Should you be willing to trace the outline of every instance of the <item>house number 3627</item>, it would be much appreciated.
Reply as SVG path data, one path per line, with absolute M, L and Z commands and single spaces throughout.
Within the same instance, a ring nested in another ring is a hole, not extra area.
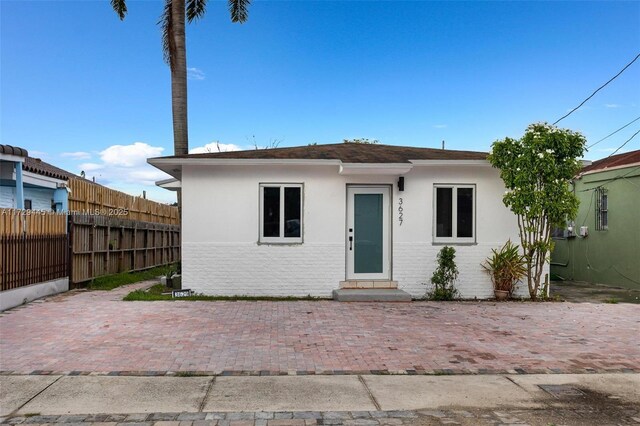
M 401 226 L 403 222 L 403 200 L 404 199 L 400 198 L 398 200 L 398 214 L 399 226 Z

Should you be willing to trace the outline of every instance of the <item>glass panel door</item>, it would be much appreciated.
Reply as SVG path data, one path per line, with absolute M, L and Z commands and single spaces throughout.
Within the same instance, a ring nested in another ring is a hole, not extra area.
M 348 186 L 347 215 L 347 279 L 358 280 L 390 280 L 390 214 L 389 210 L 390 186 L 357 186 Z
M 354 242 L 353 246 L 354 254 L 354 273 L 383 273 L 383 194 L 354 194 Z

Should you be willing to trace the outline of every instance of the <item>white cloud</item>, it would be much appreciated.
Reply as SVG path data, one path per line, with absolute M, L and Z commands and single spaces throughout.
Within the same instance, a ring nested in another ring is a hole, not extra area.
M 437 125 L 433 125 L 432 127 L 438 129 L 446 128 L 449 127 L 445 124 L 435 124 Z
M 79 152 L 67 152 L 60 154 L 61 157 L 65 157 L 70 158 L 76 160 L 84 160 L 89 159 L 91 158 L 91 154 L 87 152 L 77 151 Z
M 106 165 L 127 167 L 132 167 L 146 164 L 146 159 L 152 157 L 157 157 L 161 155 L 164 148 L 160 147 L 154 147 L 142 142 L 135 142 L 134 144 L 128 145 L 113 145 L 100 152 L 100 156 L 102 160 Z
M 212 142 L 201 147 L 197 147 L 190 150 L 189 151 L 190 154 L 207 153 L 211 152 L 212 153 L 232 151 L 238 151 L 243 149 L 237 145 L 233 144 L 224 144 L 216 142 Z
M 146 162 L 147 158 L 161 156 L 165 148 L 152 146 L 143 142 L 136 142 L 129 145 L 112 145 L 99 152 L 101 162 L 86 162 L 78 164 L 77 172 L 84 171 L 87 180 L 95 179 L 97 183 L 137 196 L 141 195 L 143 190 L 147 192 L 148 198 L 165 202 L 175 202 L 175 194 L 155 186 L 154 182 L 171 177 L 150 165 Z M 74 160 L 78 160 L 82 156 L 67 156 Z
M 49 156 L 47 152 L 40 151 L 36 150 L 28 150 L 29 156 L 33 158 L 46 158 Z
M 620 108 L 623 106 L 619 104 L 611 103 L 613 104 L 604 104 L 605 108 Z
M 193 80 L 204 80 L 205 78 L 205 74 L 202 70 L 198 68 L 193 67 L 191 68 L 187 68 L 187 78 Z
M 104 168 L 104 164 L 92 163 L 83 163 L 79 165 L 79 167 L 81 171 L 85 171 L 86 173 L 97 170 L 100 170 Z

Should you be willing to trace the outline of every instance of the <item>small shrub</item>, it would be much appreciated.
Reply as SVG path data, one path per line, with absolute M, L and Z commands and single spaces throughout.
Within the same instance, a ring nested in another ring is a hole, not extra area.
M 439 251 L 437 258 L 438 265 L 432 276 L 430 281 L 434 288 L 427 293 L 427 297 L 432 300 L 453 300 L 459 298 L 459 293 L 455 286 L 455 282 L 458 276 L 459 272 L 455 263 L 455 248 L 446 246 Z

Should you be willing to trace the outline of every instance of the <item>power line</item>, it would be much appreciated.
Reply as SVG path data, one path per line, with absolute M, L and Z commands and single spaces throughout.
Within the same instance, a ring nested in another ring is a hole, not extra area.
M 590 99 L 599 91 L 605 87 L 614 80 L 620 75 L 630 66 L 637 60 L 640 58 L 640 53 L 629 63 L 619 72 L 613 77 L 597 89 L 588 97 L 577 106 L 559 119 L 553 123 L 554 125 L 570 115 L 578 109 L 583 105 Z
M 620 128 L 609 134 L 603 138 L 592 144 L 587 147 L 587 149 L 589 149 L 613 135 L 627 127 L 633 123 L 639 120 L 640 120 L 640 116 L 630 122 L 626 124 Z
M 579 192 L 583 192 L 594 191 L 602 187 L 607 184 L 617 180 L 620 179 L 625 179 L 627 175 L 628 175 L 638 170 L 640 170 L 640 166 L 638 166 L 621 175 L 618 175 L 608 180 L 593 188 L 584 189 L 579 191 Z
M 612 156 L 616 153 L 621 149 L 630 141 L 639 133 L 640 133 L 640 130 L 638 130 L 626 141 L 611 154 L 606 158 L 608 158 Z

